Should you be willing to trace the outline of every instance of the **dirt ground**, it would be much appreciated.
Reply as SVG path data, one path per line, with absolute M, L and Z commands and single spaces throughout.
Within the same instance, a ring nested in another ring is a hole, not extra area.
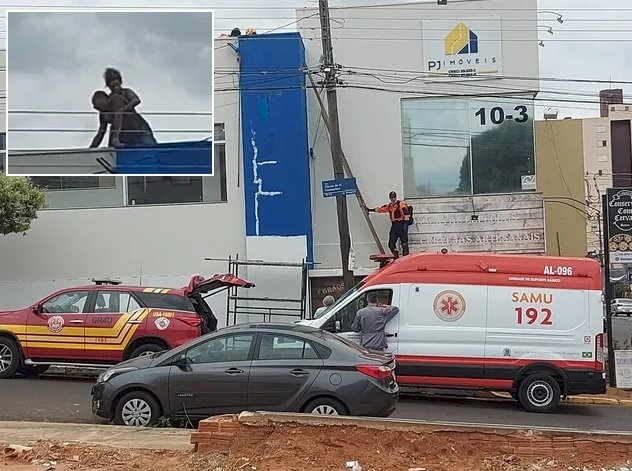
M 9 458 L 0 453 L 0 470 L 33 471 L 51 470 L 60 471 L 125 471 L 129 470 L 176 471 L 266 471 L 345 470 L 347 462 L 358 461 L 364 471 L 459 471 L 528 471 L 611 470 L 632 471 L 632 454 L 630 446 L 622 446 L 619 452 L 605 451 L 603 445 L 598 442 L 582 444 L 580 452 L 556 450 L 555 456 L 537 458 L 528 456 L 481 451 L 481 446 L 476 437 L 465 433 L 453 435 L 446 432 L 429 434 L 361 429 L 350 427 L 293 427 L 276 427 L 265 441 L 255 446 L 244 446 L 239 438 L 233 445 L 229 454 L 205 454 L 189 452 L 129 450 L 67 443 L 39 442 L 19 457 Z

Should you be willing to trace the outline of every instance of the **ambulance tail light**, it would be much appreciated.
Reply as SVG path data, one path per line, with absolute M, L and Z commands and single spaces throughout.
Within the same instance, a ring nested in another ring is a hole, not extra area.
M 177 318 L 188 325 L 194 327 L 198 327 L 202 323 L 202 319 L 197 315 L 181 315 L 177 317 Z
M 595 339 L 596 347 L 595 366 L 597 370 L 603 372 L 604 370 L 604 334 L 602 333 L 597 335 Z

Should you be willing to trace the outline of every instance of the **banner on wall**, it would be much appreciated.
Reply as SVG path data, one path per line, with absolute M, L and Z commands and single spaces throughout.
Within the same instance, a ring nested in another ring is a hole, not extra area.
M 610 263 L 632 263 L 632 188 L 611 188 L 607 190 L 608 214 L 608 234 L 607 247 L 610 252 Z
M 435 19 L 422 21 L 424 71 L 428 78 L 454 78 L 502 76 L 502 42 L 501 19 L 495 16 L 490 17 L 463 19 Z

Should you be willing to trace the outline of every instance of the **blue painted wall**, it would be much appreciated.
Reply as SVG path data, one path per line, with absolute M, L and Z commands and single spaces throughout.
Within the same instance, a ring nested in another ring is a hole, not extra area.
M 240 73 L 240 96 L 241 100 L 246 232 L 247 236 L 307 236 L 307 249 L 309 261 L 313 261 L 313 253 L 307 108 L 304 71 L 304 46 L 298 32 L 239 37 Z
M 209 140 L 190 142 L 171 142 L 145 147 L 116 149 L 116 173 L 125 174 L 162 174 L 166 175 L 183 174 L 211 174 L 213 170 L 213 143 Z

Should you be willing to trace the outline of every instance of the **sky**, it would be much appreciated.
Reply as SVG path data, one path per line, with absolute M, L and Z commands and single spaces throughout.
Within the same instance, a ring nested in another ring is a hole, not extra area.
M 545 109 L 556 110 L 560 117 L 586 117 L 598 115 L 598 91 L 604 88 L 622 88 L 632 102 L 632 84 L 617 85 L 616 80 L 632 82 L 632 5 L 629 0 L 539 0 L 540 38 L 545 46 L 540 48 L 540 77 L 599 80 L 605 83 L 583 83 L 543 81 L 537 109 L 539 118 Z M 19 80 L 26 92 L 18 107 L 29 109 L 56 109 L 89 110 L 89 97 L 94 89 L 102 86 L 101 73 L 110 51 L 125 51 L 119 44 L 127 36 L 122 35 L 99 42 L 93 27 L 87 28 L 57 27 L 52 23 L 28 31 L 48 38 L 39 49 L 26 55 L 22 62 L 35 61 L 36 56 L 46 64 L 46 81 L 42 83 L 42 65 L 25 65 Z M 316 0 L 182 0 L 178 2 L 162 0 L 93 0 L 53 2 L 49 0 L 5 0 L 0 6 L 31 7 L 75 6 L 80 7 L 149 7 L 214 8 L 216 36 L 237 26 L 243 31 L 250 25 L 259 32 L 295 30 L 295 7 L 317 7 Z M 207 101 L 199 100 L 203 85 L 194 85 L 197 74 L 180 74 L 178 69 L 188 63 L 198 71 L 201 67 L 179 47 L 172 45 L 165 53 L 162 70 L 154 63 L 149 69 L 133 67 L 131 57 L 123 52 L 120 63 L 125 83 L 139 92 L 143 101 L 139 111 L 208 111 Z M 91 140 L 91 134 L 71 136 L 65 133 L 60 136 L 29 136 L 29 149 L 39 145 L 65 142 L 72 139 L 78 147 Z M 171 116 L 166 122 L 158 117 L 146 116 L 155 129 L 204 128 L 204 121 L 182 118 L 175 124 Z M 390 0 L 330 0 L 330 7 L 358 5 L 402 3 Z M 89 128 L 97 126 L 93 115 L 74 118 L 71 128 Z M 116 27 L 121 31 L 128 27 L 128 34 L 141 34 L 128 22 L 99 25 L 103 30 Z M 173 28 L 160 28 L 158 23 L 151 34 L 157 42 L 161 33 L 174 35 Z M 49 116 L 38 124 L 44 127 L 59 127 L 59 117 Z M 29 121 L 11 122 L 9 127 L 34 127 L 33 116 L 28 116 Z M 47 59 L 53 53 L 63 59 L 58 68 Z M 66 64 L 81 57 L 80 73 Z M 75 50 L 90 46 L 93 56 L 79 53 Z M 158 139 L 181 139 L 182 135 L 175 136 L 157 134 Z M 160 100 L 166 87 L 172 100 Z M 563 24 L 556 22 L 557 15 L 546 11 L 562 14 Z M 193 33 L 187 28 L 176 34 Z M 18 106 L 9 97 L 12 110 Z M 502 8 L 511 3 L 500 2 Z M 94 50 L 99 51 L 93 62 Z M 150 57 L 162 57 L 157 52 Z M 9 95 L 14 96 L 9 83 Z M 546 31 L 550 26 L 554 34 Z
M 91 96 L 95 90 L 106 90 L 102 74 L 107 66 L 121 70 L 124 85 L 135 91 L 142 101 L 137 109 L 151 125 L 158 142 L 207 139 L 212 136 L 212 14 L 208 12 L 34 12 L 8 13 L 8 94 L 9 126 L 8 147 L 12 149 L 61 148 L 88 148 L 98 126 L 97 116 L 91 105 Z M 84 111 L 81 115 L 25 114 L 16 113 L 25 110 L 48 111 Z M 152 115 L 164 111 L 206 113 L 202 116 Z M 32 132 L 11 132 L 15 128 L 36 130 Z M 54 133 L 53 129 L 67 131 Z

